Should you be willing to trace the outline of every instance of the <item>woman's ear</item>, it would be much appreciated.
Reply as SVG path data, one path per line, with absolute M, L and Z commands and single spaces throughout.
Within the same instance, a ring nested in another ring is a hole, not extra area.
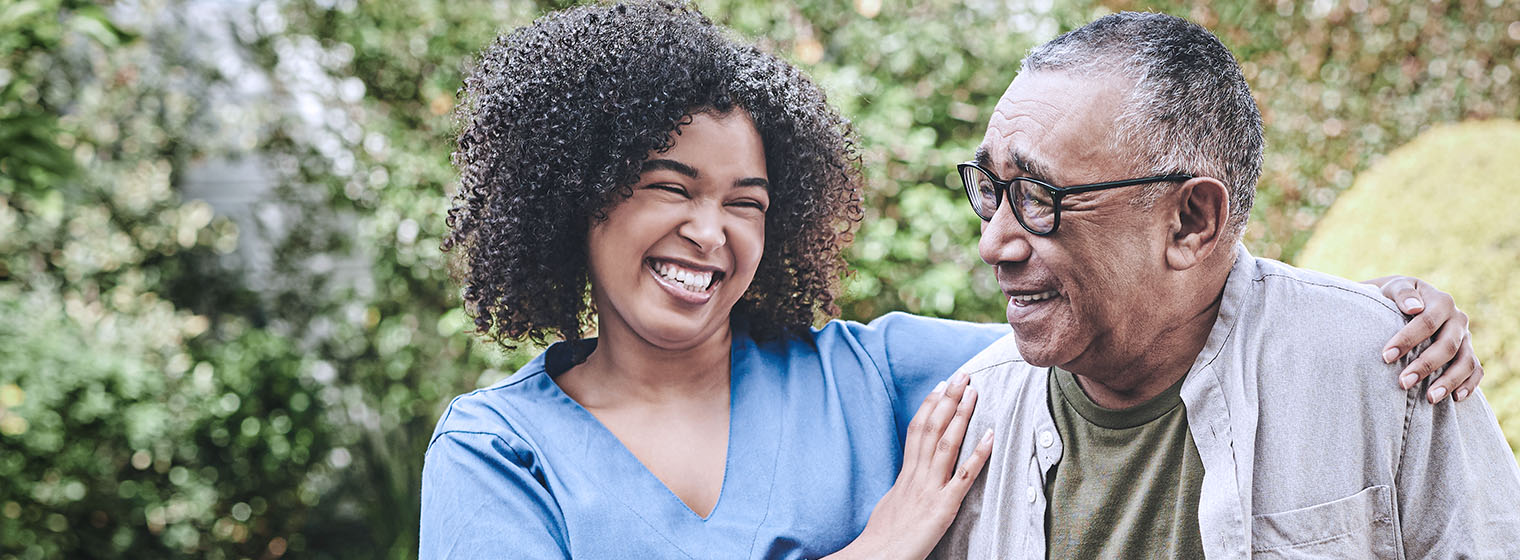
M 1208 259 L 1223 241 L 1227 241 L 1229 229 L 1230 201 L 1228 188 L 1220 181 L 1211 177 L 1197 177 L 1186 181 L 1170 198 L 1175 213 L 1169 217 L 1172 224 L 1171 238 L 1167 242 L 1166 257 L 1169 265 L 1176 270 L 1187 270 Z

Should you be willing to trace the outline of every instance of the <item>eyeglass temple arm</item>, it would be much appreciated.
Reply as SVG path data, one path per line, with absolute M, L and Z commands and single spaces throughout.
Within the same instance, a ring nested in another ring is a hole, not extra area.
M 1059 187 L 1049 186 L 1053 191 L 1062 195 L 1076 194 L 1098 190 L 1151 183 L 1179 181 L 1185 181 L 1195 178 L 1191 175 L 1179 174 L 1157 176 L 1099 183 L 1067 187 Z

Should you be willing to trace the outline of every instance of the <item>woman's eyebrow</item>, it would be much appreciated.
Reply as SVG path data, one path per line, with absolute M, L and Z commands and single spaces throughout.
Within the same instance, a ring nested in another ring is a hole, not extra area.
M 693 179 L 697 179 L 699 175 L 698 171 L 694 168 L 678 161 L 667 159 L 650 159 L 645 161 L 640 172 L 647 172 L 653 170 L 668 170 L 685 175 Z
M 739 187 L 759 187 L 768 189 L 769 183 L 766 178 L 758 177 L 749 177 L 735 181 L 734 186 Z

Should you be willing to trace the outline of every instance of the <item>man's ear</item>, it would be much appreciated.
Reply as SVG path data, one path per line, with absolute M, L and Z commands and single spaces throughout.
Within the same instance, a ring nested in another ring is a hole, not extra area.
M 1172 229 L 1166 252 L 1167 263 L 1175 270 L 1189 269 L 1207 260 L 1227 237 L 1230 206 L 1228 189 L 1217 179 L 1210 177 L 1196 177 L 1185 182 L 1170 198 L 1174 205 L 1174 213 L 1170 218 Z

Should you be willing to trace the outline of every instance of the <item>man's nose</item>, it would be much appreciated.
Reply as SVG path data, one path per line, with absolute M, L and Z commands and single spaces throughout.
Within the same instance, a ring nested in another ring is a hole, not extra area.
M 722 209 L 720 205 L 702 203 L 694 205 L 693 214 L 678 228 L 678 233 L 685 239 L 691 242 L 703 253 L 709 253 L 722 247 L 726 242 Z
M 1004 262 L 1022 262 L 1028 260 L 1032 253 L 1030 239 L 1031 234 L 1023 228 L 1012 211 L 1011 205 L 1005 200 L 997 209 L 992 219 L 982 222 L 982 232 L 978 246 L 980 258 L 986 263 L 994 266 Z

